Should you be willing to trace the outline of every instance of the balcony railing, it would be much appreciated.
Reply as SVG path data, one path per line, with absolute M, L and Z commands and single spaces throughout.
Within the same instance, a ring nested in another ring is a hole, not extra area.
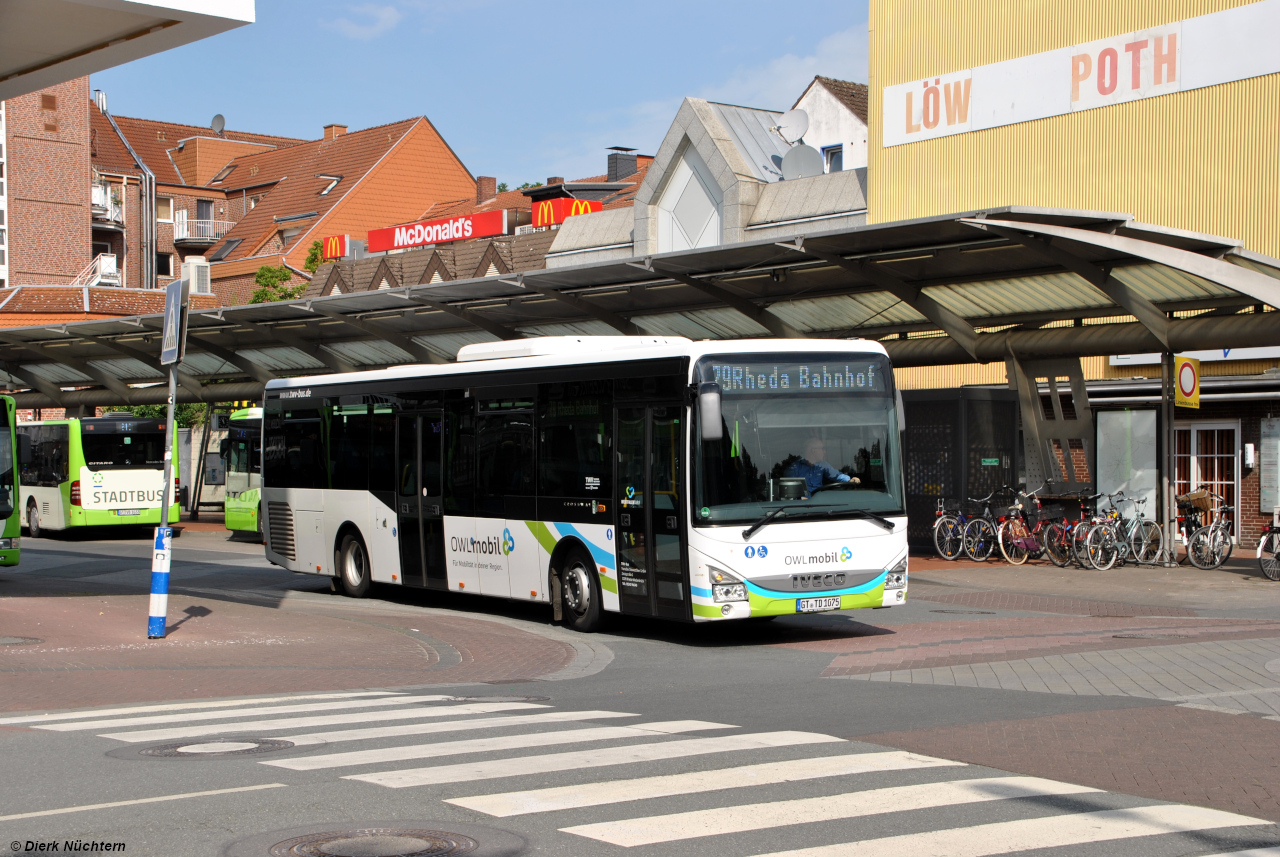
M 201 243 L 210 244 L 220 239 L 234 226 L 234 222 L 218 220 L 184 219 L 175 219 L 173 226 L 175 242 Z
M 108 185 L 94 184 L 91 188 L 91 205 L 93 217 L 98 220 L 119 223 L 123 223 L 124 219 L 123 205 L 117 199 L 112 197 L 112 190 Z
M 75 279 L 71 285 L 76 286 L 119 286 L 121 282 L 120 276 L 117 266 L 117 258 L 115 254 L 104 253 L 96 256 L 93 260 Z

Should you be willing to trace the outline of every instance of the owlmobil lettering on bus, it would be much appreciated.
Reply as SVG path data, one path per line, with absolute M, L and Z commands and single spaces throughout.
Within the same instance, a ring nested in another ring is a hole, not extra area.
M 1275 34 L 1280 31 L 1280 0 L 1264 0 L 1235 8 L 996 63 L 942 74 L 883 88 L 882 109 L 882 146 L 886 148 L 936 138 L 1088 110 L 1280 72 L 1280 52 L 1274 49 Z
M 370 230 L 368 234 L 367 247 L 370 252 L 376 252 L 505 234 L 507 230 L 507 210 L 500 210 L 442 219 L 425 221 L 413 224 Z

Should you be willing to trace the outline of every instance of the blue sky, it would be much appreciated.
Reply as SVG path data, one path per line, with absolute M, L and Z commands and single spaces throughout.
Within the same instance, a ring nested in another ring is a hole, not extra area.
M 784 2 L 669 0 L 624 4 L 579 1 L 539 3 L 488 0 L 392 0 L 364 3 L 292 0 L 257 0 L 257 23 L 216 37 L 92 76 L 92 87 L 106 90 L 112 113 L 203 125 L 221 111 L 231 129 L 317 138 L 324 123 L 347 123 L 353 130 L 426 114 L 475 175 L 494 175 L 512 186 L 557 175 L 573 178 L 604 172 L 607 146 L 622 145 L 653 153 L 685 95 L 773 109 L 788 109 L 815 73 L 865 82 L 867 71 L 867 0 L 796 7 Z

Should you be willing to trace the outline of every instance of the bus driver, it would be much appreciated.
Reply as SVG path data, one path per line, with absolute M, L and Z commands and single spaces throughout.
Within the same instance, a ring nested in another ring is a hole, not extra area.
M 801 477 L 805 479 L 808 493 L 811 494 L 823 485 L 835 482 L 852 482 L 858 485 L 859 479 L 840 472 L 826 460 L 825 442 L 820 438 L 815 436 L 808 439 L 805 445 L 803 457 L 789 466 L 784 474 L 789 477 Z

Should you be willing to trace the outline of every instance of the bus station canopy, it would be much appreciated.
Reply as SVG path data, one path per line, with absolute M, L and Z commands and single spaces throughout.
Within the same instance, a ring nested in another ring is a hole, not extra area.
M 1280 345 L 1280 260 L 1255 254 L 1230 239 L 1143 224 L 1123 214 L 1021 207 L 1008 208 L 827 231 L 797 226 L 794 236 L 491 277 L 402 287 L 192 312 L 179 378 L 178 401 L 228 401 L 258 398 L 270 378 L 375 369 L 399 364 L 448 362 L 468 343 L 551 335 L 679 335 L 693 339 L 865 337 L 882 341 L 897 367 L 1042 358 Z M 85 407 L 164 402 L 166 376 L 159 362 L 161 315 L 0 330 L 0 367 L 21 407 Z

